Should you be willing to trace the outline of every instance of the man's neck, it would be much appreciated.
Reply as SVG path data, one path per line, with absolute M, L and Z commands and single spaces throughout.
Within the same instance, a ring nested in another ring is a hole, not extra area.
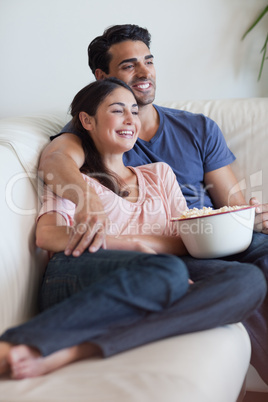
M 146 141 L 150 141 L 153 138 L 157 131 L 159 126 L 159 117 L 158 113 L 151 103 L 150 105 L 140 106 L 139 109 L 139 115 L 141 122 L 141 129 L 139 137 L 140 138 Z

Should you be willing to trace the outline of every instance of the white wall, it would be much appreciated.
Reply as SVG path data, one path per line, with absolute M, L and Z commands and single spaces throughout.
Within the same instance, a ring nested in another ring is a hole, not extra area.
M 267 0 L 102 0 L 0 0 L 0 117 L 58 109 L 66 111 L 74 95 L 82 86 L 94 79 L 87 64 L 87 46 L 94 37 L 101 34 L 107 26 L 124 23 L 134 23 L 148 28 L 152 35 L 152 52 L 155 57 L 157 72 L 157 101 L 181 99 L 200 99 L 268 96 L 268 68 L 266 64 L 261 82 L 256 82 L 260 61 L 260 51 L 268 28 L 268 17 L 241 43 L 241 36 L 256 16 L 267 4 Z

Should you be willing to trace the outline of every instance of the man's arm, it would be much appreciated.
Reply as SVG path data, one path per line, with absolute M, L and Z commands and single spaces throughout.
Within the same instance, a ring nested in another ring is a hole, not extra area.
M 255 210 L 256 212 L 255 221 L 255 225 L 254 229 L 259 232 L 261 232 L 265 234 L 268 234 L 268 203 L 264 204 L 260 204 L 260 202 L 254 197 L 250 199 L 249 204 L 252 205 L 256 206 Z
M 215 207 L 215 208 L 219 208 L 223 206 L 245 205 L 246 203 L 245 199 L 242 193 L 238 182 L 232 170 L 230 165 L 228 165 L 204 174 L 204 181 L 207 189 Z
M 96 193 L 84 180 L 79 169 L 83 165 L 85 156 L 80 140 L 76 135 L 69 133 L 65 133 L 53 140 L 43 151 L 40 160 L 38 171 L 40 177 L 51 189 L 56 194 L 61 197 L 67 198 L 77 205 L 76 209 L 74 229 L 65 248 L 65 253 L 68 255 L 72 253 L 77 256 L 88 247 L 91 252 L 97 251 L 100 247 L 105 246 L 105 230 L 106 215 L 103 210 L 103 207 Z
M 230 165 L 229 165 L 222 168 L 206 173 L 204 179 L 206 187 L 216 208 L 219 208 L 225 205 L 231 206 L 236 205 L 245 205 L 246 203 L 245 199 L 240 189 L 239 185 Z M 268 204 L 260 204 L 256 198 L 252 198 L 248 201 L 250 205 L 255 205 L 256 207 L 255 225 L 254 230 L 268 234 Z

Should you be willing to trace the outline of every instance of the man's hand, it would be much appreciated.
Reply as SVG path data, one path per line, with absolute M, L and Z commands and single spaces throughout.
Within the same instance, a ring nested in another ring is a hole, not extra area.
M 264 204 L 260 204 L 260 202 L 254 197 L 250 199 L 249 204 L 256 207 L 255 210 L 256 214 L 255 215 L 255 221 L 254 230 L 266 234 L 268 234 L 268 203 Z
M 90 199 L 87 195 L 83 200 L 82 206 L 78 204 L 74 220 L 74 225 L 72 229 L 68 243 L 65 249 L 65 255 L 70 255 L 71 254 L 76 257 L 80 256 L 87 248 L 91 252 L 95 252 L 101 248 L 106 248 L 106 241 L 105 243 L 106 233 L 107 217 L 98 196 L 91 195 Z

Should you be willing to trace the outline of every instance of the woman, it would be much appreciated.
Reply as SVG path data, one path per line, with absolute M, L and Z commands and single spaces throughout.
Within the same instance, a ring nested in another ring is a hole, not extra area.
M 28 322 L 5 332 L 0 338 L 0 373 L 11 371 L 12 377 L 17 379 L 41 375 L 57 369 L 71 362 L 98 354 L 106 357 L 139 345 L 172 335 L 201 330 L 242 320 L 261 303 L 266 289 L 261 272 L 252 265 L 234 263 L 231 275 L 228 269 L 215 273 L 206 281 L 199 281 L 190 285 L 186 265 L 177 255 L 186 255 L 186 249 L 169 221 L 172 216 L 178 216 L 187 207 L 172 170 L 166 164 L 160 163 L 133 168 L 124 166 L 122 158 L 124 152 L 132 148 L 138 136 L 140 125 L 136 101 L 130 88 L 122 82 L 115 79 L 94 82 L 83 89 L 74 98 L 71 108 L 75 123 L 84 129 L 83 145 L 86 151 L 86 160 L 82 170 L 90 188 L 94 187 L 102 202 L 109 221 L 106 248 L 93 253 L 86 252 L 77 258 L 62 253 L 68 241 L 76 206 L 64 199 L 55 196 L 46 188 L 44 202 L 37 221 L 36 240 L 38 246 L 49 251 L 52 256 L 43 279 L 40 295 L 40 314 Z

